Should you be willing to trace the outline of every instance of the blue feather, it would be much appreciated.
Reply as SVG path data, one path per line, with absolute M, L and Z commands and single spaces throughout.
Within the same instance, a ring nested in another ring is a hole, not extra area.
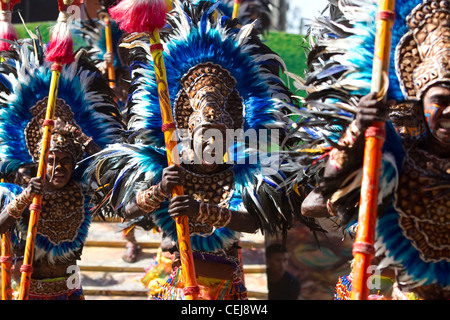
M 30 109 L 40 100 L 48 96 L 51 79 L 50 62 L 45 62 L 41 65 L 35 58 L 33 53 L 24 47 L 20 47 L 20 60 L 16 62 L 18 76 L 14 78 L 8 74 L 12 94 L 1 96 L 0 102 L 7 107 L 0 109 L 0 159 L 0 169 L 6 173 L 17 169 L 20 165 L 32 162 L 25 141 L 24 129 L 31 119 Z M 76 61 L 70 65 L 64 67 L 59 81 L 58 98 L 63 99 L 70 106 L 76 121 L 86 135 L 92 137 L 96 143 L 103 147 L 118 137 L 118 131 L 122 128 L 122 124 L 111 115 L 100 112 L 97 108 L 103 107 L 112 110 L 117 110 L 109 101 L 102 93 L 94 91 L 89 87 L 98 76 L 98 73 L 80 68 Z
M 402 230 L 398 221 L 399 217 L 395 209 L 391 206 L 378 220 L 377 225 L 377 237 L 383 237 L 383 242 L 386 246 L 386 250 L 388 250 L 390 255 L 395 259 L 397 263 L 404 265 L 408 273 L 413 279 L 413 281 L 420 281 L 425 280 L 424 285 L 435 283 L 445 287 L 450 285 L 450 280 L 449 265 L 447 261 L 431 262 L 425 262 L 421 257 L 418 250 L 414 248 L 410 240 L 403 236 Z

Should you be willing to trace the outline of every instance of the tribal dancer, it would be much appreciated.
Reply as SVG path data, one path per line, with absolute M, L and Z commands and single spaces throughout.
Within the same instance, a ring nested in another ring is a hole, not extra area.
M 257 148 L 263 146 L 270 138 L 274 139 L 284 116 L 283 108 L 290 100 L 290 93 L 278 76 L 279 68 L 284 66 L 279 56 L 263 45 L 250 24 L 239 28 L 237 22 L 214 12 L 218 5 L 203 1 L 196 5 L 186 2 L 182 5 L 177 3 L 168 16 L 167 27 L 160 30 L 175 123 L 180 154 L 180 165 L 167 166 L 167 160 L 160 109 L 152 59 L 148 50 L 148 35 L 132 33 L 122 44 L 130 49 L 132 65 L 132 92 L 129 98 L 128 143 L 115 144 L 99 153 L 90 169 L 93 181 L 101 186 L 110 186 L 103 192 L 118 215 L 128 219 L 136 218 L 136 223 L 145 226 L 148 222 L 155 223 L 168 238 L 176 243 L 177 239 L 174 217 L 186 214 L 189 218 L 190 234 L 200 299 L 247 299 L 247 292 L 242 280 L 243 274 L 237 254 L 240 232 L 254 233 L 259 229 L 269 232 L 277 232 L 290 226 L 295 212 L 280 185 L 284 179 L 269 155 L 258 152 Z M 173 272 L 156 299 L 185 299 L 180 263 L 175 257 Z M 176 185 L 183 185 L 186 194 L 171 198 L 171 190 Z M 249 141 L 233 134 L 254 134 Z
M 51 142 L 45 179 L 35 177 L 33 172 L 26 173 L 26 168 L 35 170 L 39 158 L 42 133 L 42 125 L 45 118 L 50 82 L 50 63 L 44 57 L 44 46 L 40 39 L 25 39 L 11 46 L 17 54 L 17 61 L 7 60 L 10 68 L 1 72 L 0 79 L 9 92 L 2 92 L 0 99 L 0 142 L 2 146 L 0 161 L 0 170 L 5 176 L 16 178 L 1 184 L 4 199 L 10 199 L 2 208 L 0 216 L 0 231 L 3 233 L 12 229 L 12 242 L 16 252 L 22 250 L 28 227 L 29 207 L 34 195 L 42 195 L 42 209 L 38 222 L 31 282 L 28 299 L 33 300 L 52 300 L 83 299 L 83 291 L 77 279 L 76 260 L 80 258 L 92 216 L 90 196 L 86 194 L 85 184 L 82 177 L 85 163 L 80 162 L 85 154 L 92 155 L 106 145 L 113 142 L 122 126 L 119 116 L 119 110 L 113 101 L 113 93 L 87 56 L 85 51 L 78 52 L 75 56 L 75 61 L 64 67 L 60 78 L 55 111 L 55 124 Z
M 262 35 L 268 32 L 271 25 L 271 10 L 272 6 L 270 2 L 266 0 L 245 0 L 240 3 L 238 14 L 238 18 L 244 26 L 246 24 L 254 23 L 253 31 L 255 30 Z M 146 269 L 146 273 L 141 280 L 145 287 L 149 288 L 149 296 L 154 296 L 161 290 L 161 286 L 158 284 L 167 272 L 167 270 L 172 270 L 167 265 L 172 262 L 169 258 L 173 256 L 174 245 L 171 242 L 163 233 L 162 247 L 159 249 L 157 257 L 150 267 Z M 226 16 L 232 17 L 234 1 L 221 1 L 217 8 Z M 195 4 L 197 4 L 201 1 L 190 1 Z
M 357 225 L 365 131 L 372 121 L 387 121 L 392 114 L 396 132 L 390 121 L 386 122 L 386 135 L 381 166 L 374 263 L 381 275 L 392 282 L 390 287 L 384 291 L 382 299 L 449 299 L 449 264 L 450 256 L 448 243 L 450 196 L 449 182 L 450 174 L 450 134 L 449 130 L 450 116 L 450 7 L 447 1 L 422 1 L 399 0 L 395 7 L 396 18 L 392 36 L 391 69 L 386 95 L 390 104 L 377 100 L 377 93 L 369 93 L 372 67 L 376 4 L 371 1 L 339 1 L 339 10 L 335 7 L 330 10 L 334 23 L 320 18 L 315 28 L 317 43 L 312 47 L 309 57 L 311 71 L 303 84 L 310 91 L 306 101 L 311 108 L 299 112 L 307 121 L 297 123 L 304 140 L 307 136 L 314 138 L 297 149 L 287 170 L 297 173 L 295 182 L 300 183 L 309 179 L 304 173 L 313 172 L 318 185 L 303 202 L 302 214 L 317 217 L 332 216 L 353 235 Z M 339 279 L 335 299 L 346 299 L 350 296 L 352 275 Z M 322 154 L 317 147 L 314 164 L 311 156 L 306 156 L 306 147 L 313 148 L 318 141 L 322 143 Z M 321 130 L 308 125 L 321 123 L 325 125 Z M 340 136 L 340 140 L 327 139 L 334 135 Z M 398 107 L 405 103 L 413 107 Z M 370 292 L 377 294 L 378 287 Z

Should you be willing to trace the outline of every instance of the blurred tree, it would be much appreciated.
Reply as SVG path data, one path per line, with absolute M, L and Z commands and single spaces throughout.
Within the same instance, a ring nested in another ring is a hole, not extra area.
M 276 28 L 277 30 L 282 31 L 286 31 L 286 23 L 287 23 L 286 19 L 286 15 L 289 8 L 289 0 L 278 0 L 278 24 Z

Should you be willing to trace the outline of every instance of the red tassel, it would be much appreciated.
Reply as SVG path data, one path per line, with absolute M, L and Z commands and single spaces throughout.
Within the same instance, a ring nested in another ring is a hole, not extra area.
M 2 41 L 2 39 L 13 41 L 17 40 L 17 35 L 16 31 L 14 27 L 11 23 L 11 13 L 7 11 L 5 12 L 0 12 L 0 51 L 8 51 L 10 48 L 10 43 L 6 42 L 7 41 Z
M 165 0 L 122 0 L 116 5 L 108 10 L 112 18 L 117 22 L 122 30 L 129 33 L 136 32 L 147 32 L 162 28 L 166 25 L 166 15 L 168 10 L 168 6 Z
M 52 62 L 56 62 L 62 64 L 69 64 L 74 61 L 73 40 L 71 32 L 67 22 L 70 13 L 66 12 L 68 7 L 71 5 L 75 5 L 79 6 L 82 2 L 82 0 L 58 0 L 58 2 L 60 13 L 56 25 L 52 28 L 51 33 L 51 38 L 49 43 L 47 47 L 46 57 L 48 61 Z
M 72 36 L 68 25 L 64 22 L 57 22 L 57 24 L 53 27 L 52 32 L 51 39 L 47 47 L 47 51 L 46 56 L 47 60 L 53 62 L 58 62 L 62 64 L 69 64 L 74 61 L 73 44 Z
M 20 0 L 12 0 L 5 2 L 2 0 L 0 2 L 0 39 L 3 39 L 13 41 L 17 40 L 17 33 L 14 27 L 11 22 L 11 12 L 14 6 L 20 2 Z M 6 51 L 10 50 L 10 43 L 0 40 L 0 51 Z
M 83 2 L 85 0 L 57 0 L 58 2 L 59 11 L 61 12 L 65 12 L 69 6 L 73 5 L 80 6 Z

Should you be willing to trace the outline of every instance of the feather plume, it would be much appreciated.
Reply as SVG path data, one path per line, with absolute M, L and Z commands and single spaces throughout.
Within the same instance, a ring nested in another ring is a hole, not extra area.
M 81 4 L 81 0 L 58 0 L 59 12 L 58 18 L 55 26 L 52 27 L 51 32 L 51 36 L 50 41 L 47 47 L 46 57 L 48 61 L 55 62 L 62 64 L 69 64 L 74 61 L 73 40 L 70 27 L 69 28 L 68 20 L 71 15 L 68 10 L 70 5 L 75 5 L 79 6 Z
M 166 16 L 169 7 L 165 0 L 122 0 L 113 7 L 108 10 L 112 18 L 117 22 L 122 30 L 129 33 L 136 32 L 147 32 L 164 27 L 166 22 Z
M 87 45 L 85 48 L 91 56 L 92 59 L 98 68 L 104 63 L 104 56 L 107 52 L 105 30 L 105 24 L 98 20 L 89 20 L 85 21 L 77 21 L 71 26 L 73 34 L 82 37 Z M 116 22 L 111 20 L 111 27 L 114 56 L 114 61 L 113 63 L 115 68 L 125 68 L 124 62 L 122 62 L 118 45 L 123 34 L 123 33 L 118 27 Z
M 14 6 L 21 1 L 17 0 L 15 1 L 9 1 L 9 3 L 4 3 L 6 2 L 1 1 L 0 6 L 0 46 L 0 51 L 6 51 L 10 49 L 10 42 L 1 40 L 6 40 L 13 41 L 17 40 L 17 34 L 16 30 L 11 22 L 11 13 Z

